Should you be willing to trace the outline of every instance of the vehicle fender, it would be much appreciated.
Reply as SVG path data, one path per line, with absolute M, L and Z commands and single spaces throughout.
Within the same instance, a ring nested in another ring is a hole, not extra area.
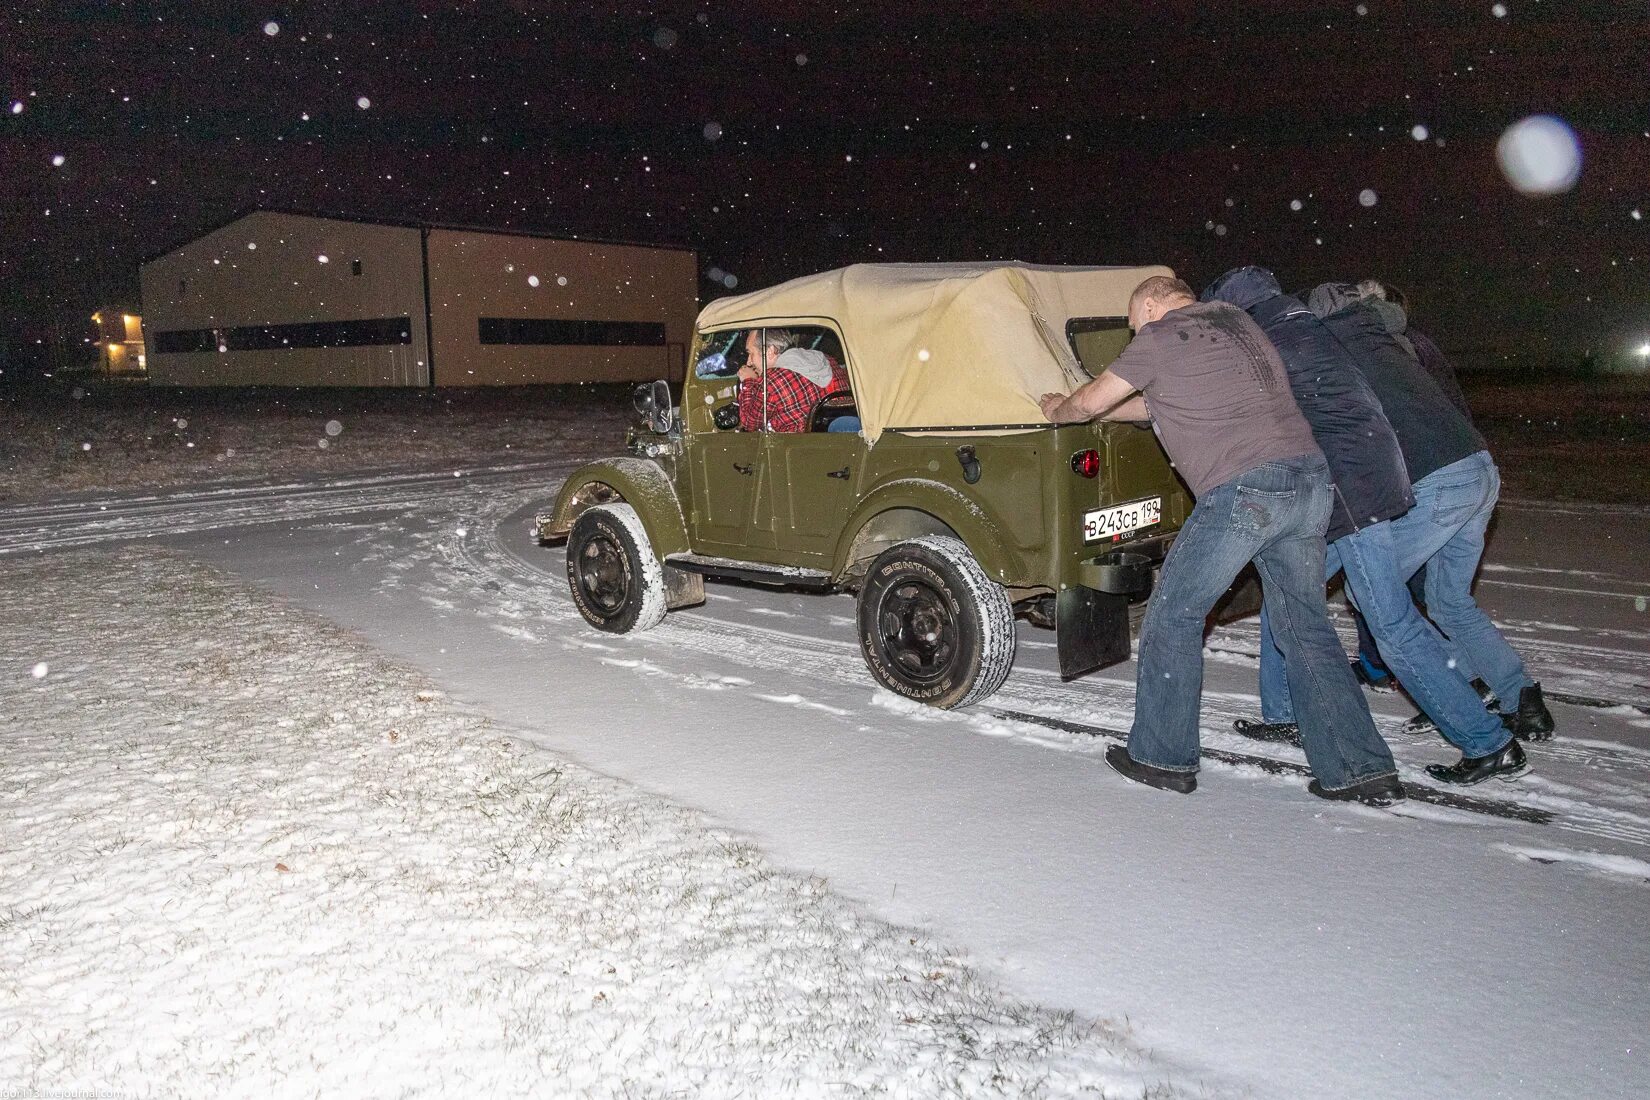
M 635 509 L 657 556 L 662 559 L 671 554 L 687 552 L 689 547 L 685 521 L 674 481 L 660 464 L 650 459 L 631 457 L 615 457 L 594 462 L 578 468 L 566 478 L 551 510 L 536 517 L 540 541 L 565 538 L 579 514 L 594 505 L 621 500 Z
M 846 523 L 836 551 L 833 574 L 838 580 L 862 571 L 877 552 L 898 540 L 948 530 L 963 540 L 988 575 L 1004 584 L 1024 583 L 1025 563 L 992 517 L 973 500 L 946 484 L 919 478 L 904 478 L 881 484 L 862 501 Z

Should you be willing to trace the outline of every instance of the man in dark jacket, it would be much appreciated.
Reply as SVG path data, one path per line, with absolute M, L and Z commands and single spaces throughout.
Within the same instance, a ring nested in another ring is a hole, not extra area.
M 1358 283 L 1358 291 L 1366 299 L 1381 300 L 1396 306 L 1404 322 L 1396 334 L 1454 407 L 1471 423 L 1473 418 L 1452 366 L 1438 345 L 1408 321 L 1408 298 L 1394 285 L 1372 278 Z M 1352 611 L 1358 631 L 1359 649 L 1353 668 L 1360 681 L 1379 691 L 1393 690 L 1393 681 L 1364 618 L 1354 607 Z M 1409 589 L 1416 600 L 1424 603 L 1426 569 L 1424 565 L 1409 581 Z M 1376 307 L 1391 331 L 1395 313 L 1381 307 Z
M 1303 747 L 1315 776 L 1308 789 L 1321 797 L 1385 805 L 1405 797 L 1389 750 L 1376 730 L 1327 617 L 1323 584 L 1324 544 L 1331 494 L 1325 460 L 1295 402 L 1277 352 L 1247 314 L 1223 302 L 1199 303 L 1181 280 L 1155 275 L 1135 288 L 1128 319 L 1137 336 L 1106 371 L 1071 394 L 1043 394 L 1042 410 L 1054 423 L 1149 418 L 1163 447 L 1196 497 L 1196 507 L 1178 534 L 1150 601 L 1139 639 L 1136 710 L 1127 746 L 1109 748 L 1106 762 L 1130 780 L 1187 794 L 1196 788 L 1204 624 L 1211 607 L 1251 559 L 1259 569 L 1300 720 Z
M 1366 299 L 1385 301 L 1397 307 L 1404 315 L 1405 323 L 1400 332 L 1422 368 L 1433 380 L 1447 399 L 1471 423 L 1471 412 L 1451 364 L 1435 342 L 1408 321 L 1409 306 L 1406 297 L 1398 288 L 1376 279 L 1366 279 L 1358 284 L 1359 293 Z
M 1438 704 L 1448 712 L 1427 714 L 1444 732 L 1459 735 L 1483 725 L 1454 686 L 1480 674 L 1507 705 L 1507 734 L 1472 736 L 1457 765 L 1428 767 L 1435 777 L 1448 782 L 1475 783 L 1491 777 L 1521 774 L 1528 766 L 1516 737 L 1549 737 L 1554 727 L 1538 686 L 1528 676 L 1521 661 L 1473 599 L 1470 587 L 1484 548 L 1485 532 L 1498 495 L 1499 477 L 1482 438 L 1394 336 L 1393 327 L 1403 328 L 1402 311 L 1385 302 L 1366 303 L 1352 284 L 1321 285 L 1310 294 L 1309 306 L 1343 347 L 1379 399 L 1399 441 L 1416 496 L 1416 506 L 1390 525 L 1401 578 L 1407 578 L 1424 564 L 1428 567 L 1426 589 L 1428 612 L 1452 644 L 1452 687 Z M 1470 687 L 1465 688 L 1479 714 L 1483 711 Z M 1381 306 L 1397 315 L 1382 318 Z M 1491 740 L 1506 740 L 1491 751 Z
M 1345 569 L 1347 591 L 1368 620 L 1382 653 L 1401 684 L 1427 713 L 1440 717 L 1439 729 L 1469 757 L 1491 756 L 1510 740 L 1499 719 L 1484 709 L 1477 694 L 1454 668 L 1447 642 L 1419 612 L 1407 588 L 1390 522 L 1408 512 L 1414 500 L 1402 452 L 1378 399 L 1337 338 L 1296 298 L 1285 296 L 1270 271 L 1249 266 L 1226 273 L 1204 290 L 1203 299 L 1227 301 L 1247 310 L 1275 345 L 1286 367 L 1294 394 L 1329 462 L 1341 506 L 1328 531 L 1327 574 Z M 1238 720 L 1237 732 L 1267 740 L 1292 740 L 1298 737 L 1280 657 L 1272 643 L 1269 618 L 1263 610 L 1261 661 L 1262 723 Z

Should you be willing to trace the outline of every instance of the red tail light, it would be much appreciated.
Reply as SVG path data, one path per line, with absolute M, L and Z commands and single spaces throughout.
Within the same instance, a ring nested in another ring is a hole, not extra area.
M 1096 478 L 1101 468 L 1101 459 L 1097 450 L 1089 449 L 1074 454 L 1071 461 L 1072 470 L 1084 478 Z

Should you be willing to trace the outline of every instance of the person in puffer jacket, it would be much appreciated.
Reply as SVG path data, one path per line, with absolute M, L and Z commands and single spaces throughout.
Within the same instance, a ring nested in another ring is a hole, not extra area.
M 1427 699 L 1416 696 L 1426 718 L 1462 749 L 1464 757 L 1454 765 L 1428 767 L 1434 778 L 1453 783 L 1475 783 L 1494 776 L 1514 777 L 1529 767 L 1517 739 L 1550 737 L 1554 726 L 1538 685 L 1529 678 L 1521 660 L 1472 598 L 1471 585 L 1484 549 L 1485 532 L 1499 492 L 1499 476 L 1481 435 L 1455 408 L 1397 337 L 1408 324 L 1401 308 L 1390 302 L 1365 300 L 1351 283 L 1330 283 L 1315 288 L 1307 305 L 1341 345 L 1378 398 L 1397 437 L 1415 492 L 1416 506 L 1389 526 L 1400 581 L 1427 565 L 1426 594 L 1429 615 L 1449 641 L 1442 668 L 1414 669 L 1398 678 L 1414 694 L 1418 682 Z M 1503 702 L 1504 716 L 1489 714 L 1468 681 L 1480 675 Z M 1390 665 L 1393 658 L 1377 627 L 1375 634 Z

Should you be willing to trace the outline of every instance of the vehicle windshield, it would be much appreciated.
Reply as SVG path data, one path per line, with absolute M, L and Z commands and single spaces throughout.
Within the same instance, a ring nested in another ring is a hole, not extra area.
M 695 376 L 701 379 L 722 378 L 735 375 L 745 359 L 744 330 L 734 330 L 727 332 L 710 334 L 705 339 L 704 352 L 695 364 Z
M 1083 368 L 1092 376 L 1099 376 L 1132 340 L 1132 333 L 1126 318 L 1116 317 L 1072 318 L 1067 325 L 1067 337 Z

